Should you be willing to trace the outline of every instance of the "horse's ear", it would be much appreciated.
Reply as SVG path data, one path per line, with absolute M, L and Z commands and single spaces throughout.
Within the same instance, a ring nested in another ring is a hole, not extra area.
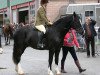
M 76 17 L 76 13 L 74 11 L 73 13 L 74 17 Z

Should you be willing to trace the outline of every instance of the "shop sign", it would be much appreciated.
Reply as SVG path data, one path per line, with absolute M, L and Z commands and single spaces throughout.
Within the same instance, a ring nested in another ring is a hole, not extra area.
M 35 0 L 31 1 L 33 2 L 29 2 L 21 4 L 16 5 L 11 7 L 11 9 L 14 9 L 12 10 L 19 8 L 26 7 L 30 5 L 34 5 L 33 4 Z
M 7 8 L 2 8 L 4 9 L 0 9 L 0 12 L 7 11 Z
M 29 6 L 29 2 L 27 3 L 17 5 L 17 8 L 21 8 L 24 7 Z

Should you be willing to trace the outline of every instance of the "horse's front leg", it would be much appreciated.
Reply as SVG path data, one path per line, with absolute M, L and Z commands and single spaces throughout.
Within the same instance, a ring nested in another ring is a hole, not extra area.
M 52 71 L 52 64 L 54 52 L 53 50 L 49 50 L 49 58 L 48 62 L 49 60 L 48 71 L 48 75 L 54 75 Z
M 10 44 L 10 34 L 8 37 L 8 44 Z
M 59 57 L 60 49 L 57 49 L 55 52 L 55 70 L 57 75 L 61 75 L 61 73 L 58 67 Z
M 7 38 L 5 33 L 4 35 L 5 41 L 5 45 L 7 45 L 7 40 L 6 42 Z
M 9 38 L 8 34 L 6 40 L 6 45 L 10 44 L 8 42 Z

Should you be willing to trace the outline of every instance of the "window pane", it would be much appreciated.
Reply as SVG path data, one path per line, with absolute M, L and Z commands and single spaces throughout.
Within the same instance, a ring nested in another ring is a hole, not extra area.
M 89 11 L 85 11 L 85 16 L 89 16 Z
M 93 11 L 90 11 L 90 16 L 93 16 Z

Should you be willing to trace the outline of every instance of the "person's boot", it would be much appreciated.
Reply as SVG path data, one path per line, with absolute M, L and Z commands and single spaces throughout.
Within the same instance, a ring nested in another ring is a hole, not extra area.
M 37 46 L 37 48 L 43 49 L 45 45 L 44 45 L 42 41 L 44 37 L 43 38 L 44 34 L 42 31 L 41 34 L 40 34 Z
M 63 73 L 67 73 L 64 68 L 64 64 L 61 64 L 61 72 Z
M 76 61 L 75 62 L 75 63 L 78 68 L 80 73 L 84 72 L 85 70 L 86 72 L 86 69 L 82 69 L 78 60 Z

